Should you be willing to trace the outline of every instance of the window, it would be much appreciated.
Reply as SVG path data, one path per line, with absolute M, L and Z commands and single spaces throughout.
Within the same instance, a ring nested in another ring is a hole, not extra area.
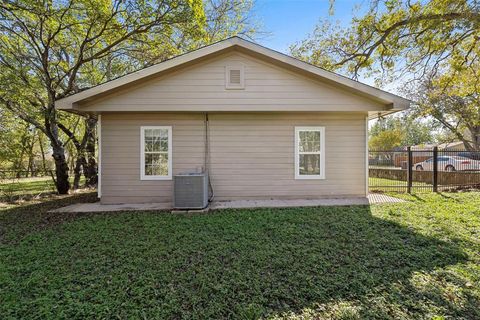
M 169 126 L 146 126 L 141 128 L 141 180 L 171 180 L 172 176 L 172 128 Z
M 325 127 L 295 127 L 295 179 L 325 179 Z
M 225 81 L 226 89 L 243 89 L 245 88 L 244 81 L 244 67 L 242 66 L 227 66 L 225 69 L 226 73 L 225 74 Z

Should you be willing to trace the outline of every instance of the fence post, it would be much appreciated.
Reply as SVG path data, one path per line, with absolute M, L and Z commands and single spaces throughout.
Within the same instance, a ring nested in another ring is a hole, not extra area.
M 408 157 L 407 155 L 407 193 L 411 193 L 413 177 L 413 173 L 412 169 L 413 163 L 411 147 L 409 145 L 407 148 Z
M 433 149 L 433 192 L 437 192 L 438 190 L 438 147 L 435 146 Z

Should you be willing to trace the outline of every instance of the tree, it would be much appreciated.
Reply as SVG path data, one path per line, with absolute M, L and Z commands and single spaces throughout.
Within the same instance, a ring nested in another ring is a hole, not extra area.
M 426 74 L 439 70 L 450 59 L 458 59 L 459 64 L 468 65 L 480 39 L 480 4 L 474 0 L 435 0 L 414 2 L 407 0 L 373 0 L 366 14 L 361 17 L 355 17 L 348 28 L 326 22 L 320 23 L 309 38 L 292 46 L 291 51 L 294 56 L 331 70 L 335 70 L 357 78 L 362 71 L 367 76 L 375 76 L 377 81 L 389 81 L 401 78 L 408 72 L 410 79 L 420 79 Z
M 389 0 L 381 1 L 373 0 L 367 13 L 363 16 L 354 18 L 350 27 L 346 28 L 324 24 L 318 26 L 311 37 L 291 47 L 292 54 L 300 58 L 328 69 L 342 72 L 355 78 L 361 75 L 375 78 L 377 86 L 400 79 L 402 87 L 409 85 L 409 90 L 403 90 L 411 99 L 418 102 L 415 107 L 418 116 L 432 117 L 451 132 L 471 150 L 480 150 L 479 98 L 480 94 L 480 62 L 480 3 L 474 0 L 435 0 L 414 2 L 403 0 Z
M 439 123 L 451 132 L 455 138 L 463 142 L 467 150 L 474 151 L 480 151 L 480 62 L 478 58 L 468 66 L 462 66 L 455 68 L 452 66 L 441 75 L 433 75 L 424 79 L 420 85 L 411 89 L 411 94 L 416 101 L 415 106 L 416 113 L 423 116 L 429 115 L 436 119 Z
M 89 85 L 98 84 L 151 65 L 164 61 L 173 57 L 199 48 L 235 35 L 240 35 L 251 38 L 258 33 L 258 26 L 254 18 L 250 16 L 250 12 L 253 7 L 253 0 L 203 0 L 205 16 L 205 22 L 200 30 L 196 25 L 187 25 L 177 29 L 170 36 L 160 32 L 150 32 L 143 34 L 141 40 L 129 43 L 128 48 L 112 54 L 91 64 L 91 68 L 105 71 L 93 73 L 95 78 L 89 81 Z
M 7 0 L 0 3 L 0 103 L 7 109 L 35 127 L 48 137 L 53 153 L 55 164 L 57 191 L 62 194 L 69 193 L 68 168 L 65 155 L 65 145 L 61 138 L 59 131 L 66 127 L 60 125 L 64 116 L 59 114 L 55 107 L 55 101 L 77 91 L 81 88 L 96 84 L 100 76 L 96 64 L 104 64 L 108 61 L 121 60 L 126 53 L 146 43 L 151 47 L 159 46 L 178 32 L 187 33 L 192 37 L 201 37 L 205 19 L 202 1 L 196 0 L 152 2 L 148 1 L 96 0 L 59 1 Z
M 63 123 L 59 123 L 59 126 L 68 138 L 65 144 L 71 146 L 69 153 L 70 155 L 75 154 L 75 157 L 71 159 L 74 174 L 73 189 L 78 189 L 82 171 L 86 179 L 85 184 L 86 187 L 95 187 L 98 181 L 95 153 L 96 119 L 90 115 L 85 115 L 84 121 L 77 120 L 70 128 L 65 126 Z M 79 139 L 78 140 L 76 132 L 78 131 L 83 132 L 79 135 L 83 138 Z
M 434 142 L 435 139 L 433 134 L 434 124 L 432 121 L 425 120 L 417 117 L 416 113 L 407 113 L 407 114 L 387 116 L 376 121 L 369 129 L 369 137 L 370 141 L 374 141 L 372 148 L 376 149 L 380 148 L 384 150 L 389 150 L 396 147 L 405 146 L 409 146 L 425 144 Z M 394 136 L 399 139 L 395 143 L 391 143 L 393 135 Z M 397 133 L 391 135 L 383 133 L 388 131 Z
M 71 144 L 78 158 L 74 163 L 75 181 L 79 180 L 80 166 L 86 175 L 87 185 L 96 182 L 95 142 L 94 117 L 86 117 L 79 123 L 75 116 L 56 111 L 53 101 L 92 86 L 167 59 L 224 37 L 240 34 L 251 36 L 256 32 L 255 26 L 248 14 L 253 4 L 251 0 L 196 0 L 168 0 L 160 2 L 112 0 L 28 1 L 9 1 L 0 3 L 0 106 L 38 128 L 49 138 L 55 160 L 58 192 L 65 194 L 68 190 L 68 166 L 66 162 L 65 151 L 67 144 Z
M 254 4 L 252 0 L 205 0 L 206 24 L 205 30 L 206 38 L 205 44 L 216 42 L 235 35 L 251 38 L 259 33 L 259 27 L 250 14 Z
M 33 126 L 23 121 L 17 117 L 6 112 L 0 109 L 0 171 L 13 171 L 13 175 L 19 176 L 28 175 L 35 175 L 40 171 L 46 172 L 51 168 L 50 164 L 44 158 L 46 145 L 43 134 Z
M 369 139 L 369 149 L 379 151 L 389 151 L 402 146 L 403 135 L 402 131 L 397 129 L 389 130 L 382 131 L 377 135 L 374 136 Z

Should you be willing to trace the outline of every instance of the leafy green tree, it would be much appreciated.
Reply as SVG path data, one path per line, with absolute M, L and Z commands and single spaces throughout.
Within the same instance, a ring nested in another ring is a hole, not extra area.
M 94 71 L 89 73 L 92 77 L 82 88 L 104 82 L 137 70 L 166 60 L 172 57 L 224 39 L 229 37 L 238 35 L 251 38 L 258 34 L 260 27 L 254 18 L 250 13 L 253 7 L 253 0 L 203 0 L 205 20 L 200 30 L 197 25 L 182 25 L 169 35 L 161 32 L 148 32 L 140 36 L 137 35 L 138 41 L 130 41 L 122 50 L 95 61 L 88 66 Z M 96 72 L 100 69 L 104 72 Z
M 430 143 L 434 142 L 435 138 L 433 134 L 435 126 L 432 121 L 422 119 L 417 117 L 415 113 L 411 113 L 398 116 L 394 115 L 379 119 L 369 128 L 369 136 L 370 140 L 375 140 L 376 144 L 390 136 L 381 133 L 388 131 L 396 131 L 395 136 L 400 137 L 400 141 L 393 147 L 410 146 Z M 390 142 L 386 142 L 381 148 L 386 148 L 391 147 Z M 382 136 L 382 140 L 375 137 Z M 379 147 L 378 144 L 375 148 Z
M 38 171 L 47 171 L 51 169 L 51 166 L 45 158 L 45 151 L 48 147 L 41 132 L 33 126 L 10 114 L 4 110 L 0 109 L 0 176 L 2 176 L 2 171 L 4 176 L 15 176 L 36 175 Z M 5 171 L 16 171 L 16 173 L 12 172 Z
M 152 48 L 163 44 L 180 30 L 192 37 L 201 37 L 205 20 L 205 15 L 202 1 L 196 0 L 154 2 L 150 1 L 93 0 L 59 1 L 9 0 L 0 2 L 0 103 L 6 108 L 44 133 L 49 138 L 55 162 L 57 191 L 62 194 L 67 193 L 70 188 L 68 178 L 68 167 L 65 155 L 65 146 L 59 132 L 63 127 L 59 126 L 64 116 L 59 114 L 55 106 L 55 101 L 77 91 L 81 88 L 96 84 L 100 76 L 95 63 L 109 57 L 121 60 L 125 53 L 147 43 Z
M 417 103 L 415 107 L 418 116 L 433 117 L 436 121 L 449 130 L 471 150 L 480 150 L 480 126 L 479 121 L 480 71 L 480 3 L 475 0 L 436 0 L 424 1 L 392 0 L 377 1 L 371 0 L 368 12 L 360 17 L 355 17 L 347 28 L 322 22 L 309 38 L 291 47 L 292 54 L 300 58 L 330 70 L 341 72 L 356 78 L 360 76 L 373 77 L 379 86 L 394 81 L 400 81 L 402 86 L 410 88 L 402 91 Z
M 408 72 L 410 78 L 422 78 L 426 73 L 438 70 L 448 59 L 455 58 L 459 64 L 468 64 L 474 51 L 478 49 L 480 26 L 480 7 L 477 0 L 435 0 L 425 1 L 391 0 L 379 1 L 375 0 L 370 2 L 369 10 L 363 16 L 353 18 L 349 27 L 331 24 L 326 21 L 319 24 L 309 38 L 290 47 L 292 54 L 302 59 L 330 70 L 338 71 L 357 78 L 363 72 L 367 76 L 375 76 L 377 80 L 389 81 L 401 78 Z
M 258 23 L 251 14 L 254 4 L 253 0 L 207 0 L 205 3 L 205 8 L 207 20 L 206 31 L 207 43 L 215 42 L 236 35 L 248 38 L 252 38 L 258 34 L 261 28 Z
M 379 132 L 377 135 L 373 136 L 369 139 L 369 149 L 376 151 L 389 151 L 402 146 L 402 142 L 404 138 L 402 130 L 394 129 L 392 130 L 387 130 Z
M 439 144 L 444 143 L 450 143 L 456 141 L 458 138 L 449 130 L 442 128 L 441 129 L 436 131 L 435 134 L 434 139 L 435 137 L 435 142 Z
M 82 163 L 84 173 L 89 172 L 93 180 L 96 173 L 94 151 L 95 140 L 93 127 L 96 119 L 88 115 L 79 126 L 76 116 L 59 112 L 55 108 L 54 101 L 83 89 L 164 60 L 173 56 L 223 38 L 238 34 L 251 36 L 257 31 L 248 14 L 252 6 L 251 0 L 173 0 L 160 1 L 89 0 L 51 1 L 6 0 L 0 4 L 0 106 L 34 126 L 48 137 L 55 161 L 57 188 L 60 193 L 68 193 L 68 167 L 65 152 L 66 143 L 73 144 L 78 158 L 73 170 L 79 173 L 79 163 Z
M 445 128 L 451 132 L 455 139 L 463 142 L 467 150 L 474 151 L 480 151 L 480 63 L 478 58 L 468 65 L 456 66 L 449 66 L 442 75 L 433 75 L 424 79 L 419 85 L 411 89 L 411 94 L 416 102 L 414 110 L 420 115 L 425 116 L 431 116 L 435 119 Z

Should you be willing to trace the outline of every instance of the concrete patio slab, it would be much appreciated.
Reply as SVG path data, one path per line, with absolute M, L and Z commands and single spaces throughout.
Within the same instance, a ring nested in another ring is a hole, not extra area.
M 383 194 L 376 193 L 372 193 L 368 195 L 369 204 L 374 204 L 393 203 L 402 203 L 407 202 L 406 200 Z
M 237 208 L 277 208 L 300 207 L 334 206 L 363 205 L 369 205 L 368 198 L 364 197 L 357 198 L 330 198 L 326 199 L 284 200 L 247 200 L 225 201 L 214 202 L 209 206 L 214 210 L 218 209 Z
M 209 206 L 213 210 L 217 209 L 238 208 L 262 208 L 260 207 L 268 208 L 306 207 L 329 206 L 338 206 L 361 205 L 388 203 L 393 203 L 406 202 L 405 200 L 381 194 L 371 194 L 367 197 L 349 198 L 336 198 L 314 199 L 286 200 L 248 200 L 228 201 L 214 202 Z
M 371 194 L 367 197 L 349 198 L 304 199 L 296 200 L 248 200 L 226 201 L 216 201 L 211 203 L 209 209 L 212 210 L 225 209 L 258 208 L 276 208 L 299 207 L 336 206 L 362 205 L 407 202 L 404 200 L 382 194 Z M 80 203 L 53 210 L 50 212 L 101 212 L 124 211 L 162 211 L 173 210 L 172 203 L 156 203 L 134 204 L 102 204 L 98 203 Z M 205 212 L 205 210 L 188 210 L 189 213 L 201 212 Z M 188 212 L 185 210 L 181 210 L 177 212 Z
M 138 211 L 167 210 L 171 210 L 173 206 L 169 203 L 155 203 L 133 204 L 101 204 L 98 202 L 93 203 L 83 203 L 75 204 L 60 208 L 49 211 L 52 212 L 101 212 L 124 211 Z

